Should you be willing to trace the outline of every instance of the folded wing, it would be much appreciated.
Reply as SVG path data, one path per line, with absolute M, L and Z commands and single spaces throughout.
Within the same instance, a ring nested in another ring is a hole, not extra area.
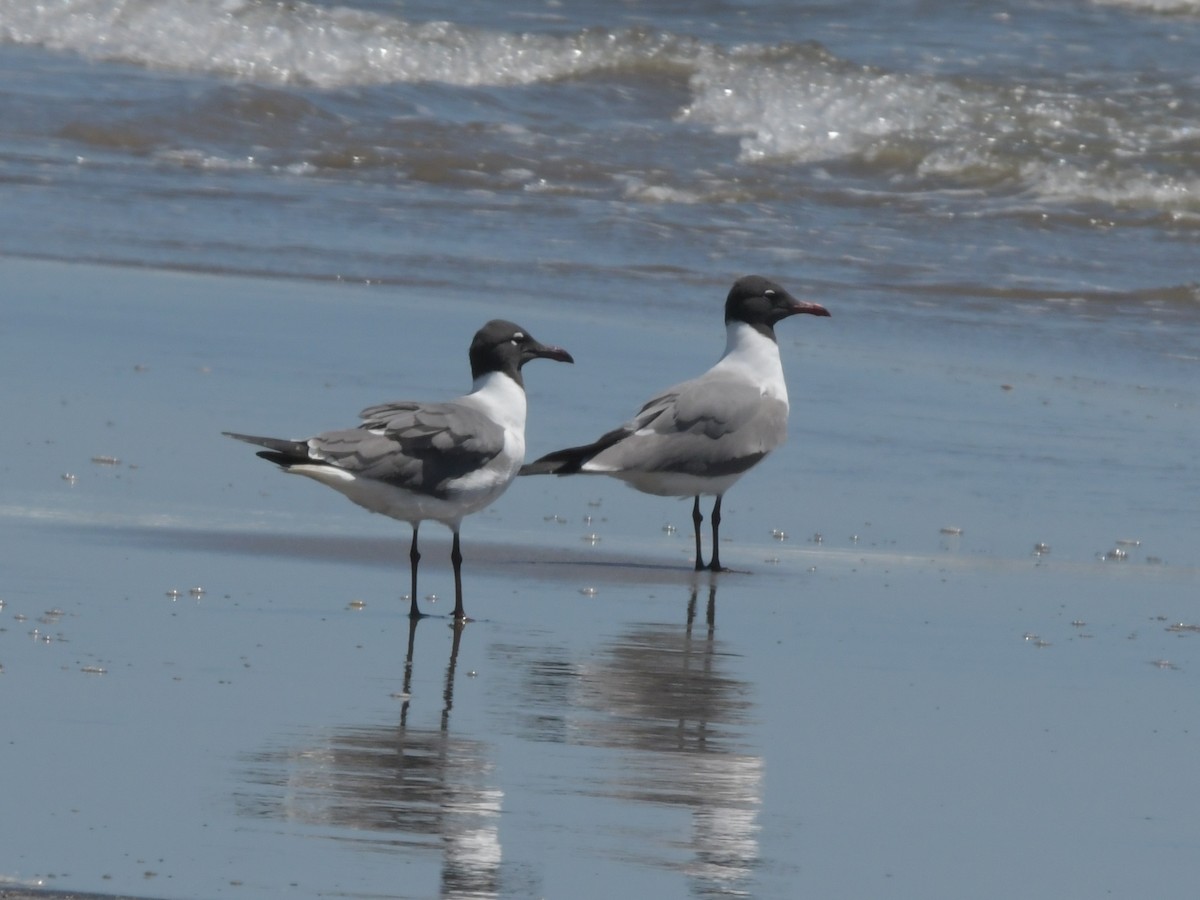
M 551 453 L 522 468 L 522 474 L 570 474 L 578 472 L 615 473 L 619 472 L 676 473 L 713 477 L 744 472 L 786 439 L 787 403 L 763 396 L 759 388 L 747 382 L 699 379 L 673 387 L 646 403 L 633 419 L 592 443 Z

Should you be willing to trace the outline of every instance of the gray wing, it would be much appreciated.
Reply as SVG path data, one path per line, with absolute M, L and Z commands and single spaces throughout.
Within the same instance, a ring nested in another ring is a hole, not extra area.
M 451 482 L 485 465 L 503 451 L 504 430 L 478 410 L 452 402 L 431 404 L 401 402 L 370 407 L 360 414 L 364 421 L 358 428 L 323 433 L 309 440 L 310 455 L 315 459 L 368 478 L 441 497 L 450 492 Z
M 594 466 L 628 471 L 673 472 L 709 476 L 732 474 L 747 470 L 786 439 L 787 405 L 781 400 L 763 397 L 758 387 L 743 381 L 719 378 L 700 378 L 677 386 L 648 402 L 633 419 L 619 430 L 620 436 L 590 460 Z

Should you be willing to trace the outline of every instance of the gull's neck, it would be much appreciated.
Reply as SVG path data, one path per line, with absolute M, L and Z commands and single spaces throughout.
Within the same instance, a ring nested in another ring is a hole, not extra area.
M 474 379 L 471 391 L 462 401 L 474 405 L 507 430 L 512 430 L 523 433 L 525 426 L 527 411 L 527 403 L 525 391 L 512 377 L 505 373 L 493 371 L 482 374 Z
M 725 351 L 714 369 L 743 377 L 760 386 L 764 396 L 771 396 L 788 403 L 787 389 L 784 378 L 778 344 L 775 340 L 743 322 L 734 321 L 726 323 L 727 341 Z

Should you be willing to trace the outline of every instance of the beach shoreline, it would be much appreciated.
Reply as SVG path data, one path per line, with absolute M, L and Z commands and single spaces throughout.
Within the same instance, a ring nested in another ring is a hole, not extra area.
M 1129 835 L 1125 818 L 1100 816 L 1083 826 L 1073 810 L 1096 799 L 1138 812 L 1158 837 L 1120 866 L 1097 861 L 1085 883 L 1098 891 L 1171 881 L 1175 844 L 1196 838 L 1175 774 L 1194 753 L 1190 690 L 1196 662 L 1196 513 L 1184 500 L 1195 483 L 1196 396 L 1177 378 L 1186 361 L 1130 372 L 1086 353 L 1056 354 L 1054 323 L 1013 357 L 947 340 L 897 341 L 832 298 L 830 328 L 779 329 L 793 407 L 790 441 L 728 494 L 722 558 L 739 573 L 692 573 L 688 504 L 638 494 L 608 480 L 525 478 L 462 529 L 468 627 L 449 629 L 443 601 L 421 597 L 436 615 L 420 626 L 405 617 L 407 529 L 276 471 L 219 434 L 224 428 L 303 431 L 353 423 L 358 408 L 390 398 L 438 398 L 467 383 L 464 342 L 479 319 L 502 311 L 577 356 L 575 372 L 528 372 L 530 455 L 619 420 L 646 387 L 706 366 L 721 342 L 712 309 L 662 330 L 508 296 L 466 305 L 446 327 L 420 290 L 338 289 L 325 285 L 4 260 L 0 270 L 24 289 L 8 313 L 3 375 L 16 390 L 0 445 L 8 488 L 1 509 L 4 716 L 21 724 L 2 751 L 24 834 L 6 833 L 1 875 L 69 889 L 48 895 L 5 884 L 0 897 L 66 897 L 111 886 L 115 896 L 202 897 L 237 892 L 388 892 L 390 859 L 433 894 L 461 861 L 456 841 L 485 847 L 470 869 L 506 897 L 524 894 L 532 867 L 546 896 L 577 888 L 570 860 L 594 853 L 595 821 L 608 810 L 670 837 L 633 853 L 617 828 L 599 865 L 647 888 L 679 865 L 687 883 L 742 884 L 761 897 L 870 891 L 881 882 L 927 883 L 919 859 L 932 836 L 965 860 L 967 839 L 947 823 L 982 805 L 1025 827 L 992 831 L 972 873 L 1016 890 L 1010 859 L 1027 860 L 1021 883 L 1061 884 L 1059 836 L 1114 849 Z M 431 528 L 423 544 L 422 593 L 449 596 L 448 531 Z M 864 843 L 893 849 L 846 878 Z M 1131 758 L 1145 776 L 1135 802 L 1121 785 Z M 716 875 L 704 861 L 716 853 L 729 862 Z

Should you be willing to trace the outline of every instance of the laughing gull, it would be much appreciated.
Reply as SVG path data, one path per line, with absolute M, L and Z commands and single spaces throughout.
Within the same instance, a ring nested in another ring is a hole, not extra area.
M 589 444 L 552 452 L 523 467 L 520 474 L 605 474 L 619 479 L 642 492 L 663 496 L 694 497 L 692 517 L 695 531 L 695 570 L 702 570 L 700 495 L 716 495 L 712 513 L 712 557 L 708 569 L 725 572 L 719 560 L 719 529 L 723 494 L 748 470 L 786 439 L 788 399 L 774 327 L 780 320 L 796 314 L 831 315 L 822 305 L 797 300 L 778 284 L 760 276 L 748 276 L 735 281 L 725 303 L 726 349 L 720 360 L 703 375 L 665 390 L 646 403 L 633 419 Z
M 532 359 L 543 358 L 572 363 L 571 355 L 559 347 L 543 345 L 511 321 L 492 320 L 475 334 L 469 352 L 473 381 L 472 392 L 453 401 L 437 403 L 402 401 L 369 407 L 359 414 L 364 421 L 356 428 L 326 432 L 305 440 L 287 440 L 225 432 L 227 436 L 266 448 L 256 454 L 292 473 L 304 475 L 331 487 L 368 510 L 407 522 L 412 526 L 410 617 L 421 617 L 417 603 L 418 533 L 420 523 L 430 518 L 447 526 L 453 533 L 452 552 L 456 600 L 453 618 L 464 622 L 459 531 L 462 518 L 488 506 L 504 492 L 518 472 L 524 457 L 527 404 L 521 367 Z

